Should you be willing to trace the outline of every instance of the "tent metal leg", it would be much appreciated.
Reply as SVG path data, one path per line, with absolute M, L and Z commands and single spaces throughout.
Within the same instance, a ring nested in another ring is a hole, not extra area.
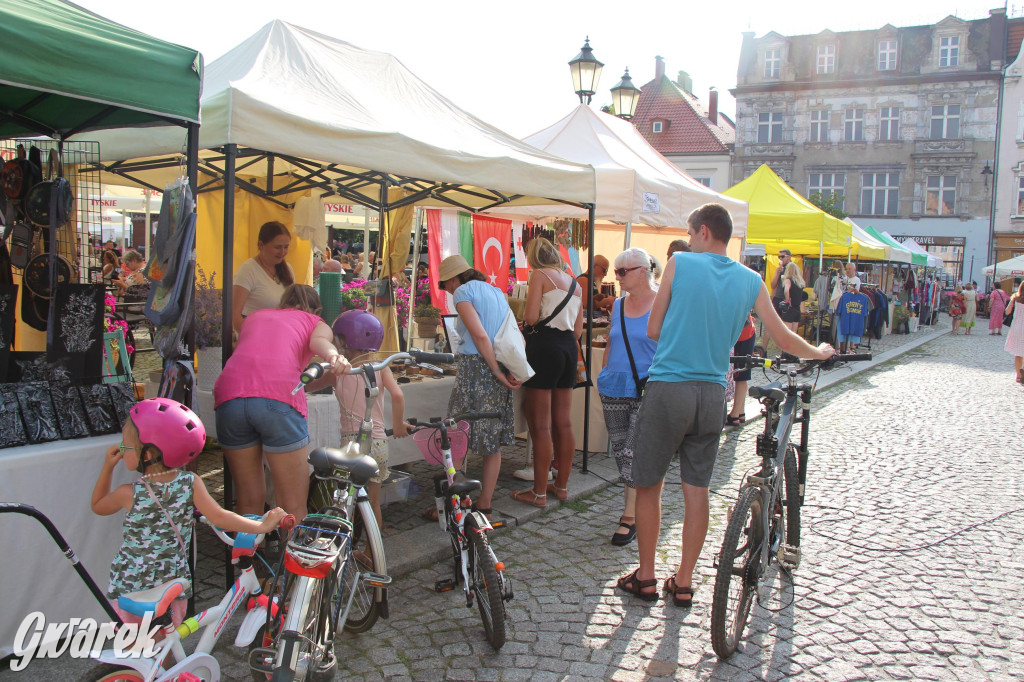
M 589 429 L 591 398 L 591 385 L 593 381 L 592 365 L 593 347 L 593 295 L 588 295 L 586 326 L 586 340 L 585 363 L 587 382 L 584 388 L 585 394 L 583 448 L 583 463 L 582 470 L 584 474 L 588 473 L 589 443 Z M 595 241 L 595 204 L 589 204 L 588 247 L 588 266 L 587 271 L 593 276 Z M 589 284 L 593 288 L 593 281 Z
M 237 145 L 228 143 L 225 148 L 224 194 L 224 233 L 222 263 L 223 301 L 222 310 L 226 312 L 222 317 L 222 362 L 226 364 L 232 352 L 233 322 L 231 312 L 233 303 L 232 297 L 233 281 L 233 257 L 235 202 L 235 170 L 237 155 Z M 226 457 L 223 463 L 224 497 L 224 508 L 231 510 L 234 506 L 233 483 Z M 226 586 L 229 590 L 234 581 L 234 574 L 230 554 L 232 548 L 225 546 L 225 574 Z

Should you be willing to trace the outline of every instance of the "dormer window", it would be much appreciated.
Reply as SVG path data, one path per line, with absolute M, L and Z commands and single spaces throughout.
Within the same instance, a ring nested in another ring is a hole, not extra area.
M 835 72 L 835 46 L 830 44 L 828 45 L 820 45 L 817 50 L 816 74 L 830 74 Z
M 947 36 L 940 38 L 939 47 L 939 67 L 955 67 L 959 64 L 960 36 Z
M 897 48 L 896 40 L 881 40 L 878 44 L 878 70 L 881 71 L 896 70 Z
M 652 121 L 652 133 L 662 133 L 666 126 L 664 120 L 659 120 Z
M 764 53 L 764 79 L 778 79 L 781 75 L 781 49 L 766 49 Z

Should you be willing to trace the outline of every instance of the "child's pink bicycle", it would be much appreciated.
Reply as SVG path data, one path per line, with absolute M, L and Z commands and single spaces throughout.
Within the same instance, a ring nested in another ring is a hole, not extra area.
M 215 535 L 232 547 L 232 561 L 240 570 L 238 577 L 217 606 L 200 612 L 188 618 L 177 628 L 172 625 L 168 607 L 187 587 L 186 580 L 174 580 L 151 589 L 118 597 L 118 608 L 141 617 L 150 614 L 152 624 L 161 628 L 163 639 L 154 647 L 152 656 L 131 658 L 119 657 L 113 649 L 104 650 L 93 657 L 103 665 L 94 670 L 87 679 L 99 682 L 220 682 L 221 673 L 218 662 L 212 653 L 226 624 L 242 604 L 246 604 L 248 612 L 239 629 L 234 644 L 238 647 L 247 647 L 264 623 L 261 610 L 252 608 L 262 600 L 266 600 L 254 570 L 253 557 L 264 536 L 238 532 L 233 539 L 220 529 L 210 525 Z M 44 526 L 117 627 L 123 626 L 123 622 L 50 520 L 35 508 L 22 504 L 0 503 L 0 513 L 18 513 L 35 518 Z M 193 652 L 187 655 L 181 641 L 200 630 L 202 634 Z M 294 525 L 294 517 L 288 515 L 280 526 L 287 529 Z M 204 517 L 199 517 L 199 521 L 211 525 Z M 248 515 L 254 520 L 262 517 Z

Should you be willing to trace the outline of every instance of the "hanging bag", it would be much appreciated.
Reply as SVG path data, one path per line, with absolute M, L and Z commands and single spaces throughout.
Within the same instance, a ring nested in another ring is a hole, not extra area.
M 646 376 L 641 380 L 639 377 L 629 342 L 625 321 L 625 310 L 624 312 L 625 299 L 619 299 L 619 313 L 622 335 L 637 391 L 638 397 L 642 397 L 648 378 Z
M 497 362 L 506 368 L 515 379 L 521 382 L 525 382 L 534 376 L 535 372 L 527 360 L 525 344 L 525 340 L 512 311 L 509 310 L 493 341 L 493 348 Z
M 1009 308 L 1009 312 L 1004 315 L 1003 325 L 1008 327 L 1012 326 L 1016 304 L 1015 300 L 1011 299 L 1007 304 Z

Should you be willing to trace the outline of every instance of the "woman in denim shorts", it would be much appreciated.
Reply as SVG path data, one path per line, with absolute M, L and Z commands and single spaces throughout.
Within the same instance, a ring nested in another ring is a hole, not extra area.
M 294 284 L 285 289 L 279 308 L 257 310 L 244 319 L 236 347 L 214 387 L 217 434 L 237 488 L 236 512 L 262 515 L 266 498 L 266 487 L 262 464 L 265 455 L 269 464 L 278 505 L 300 520 L 305 515 L 308 486 L 307 458 L 309 441 L 305 392 L 291 395 L 300 374 L 315 354 L 332 364 L 332 374 L 341 375 L 348 371 L 350 365 L 333 345 L 333 332 L 320 318 L 320 298 L 311 286 Z

